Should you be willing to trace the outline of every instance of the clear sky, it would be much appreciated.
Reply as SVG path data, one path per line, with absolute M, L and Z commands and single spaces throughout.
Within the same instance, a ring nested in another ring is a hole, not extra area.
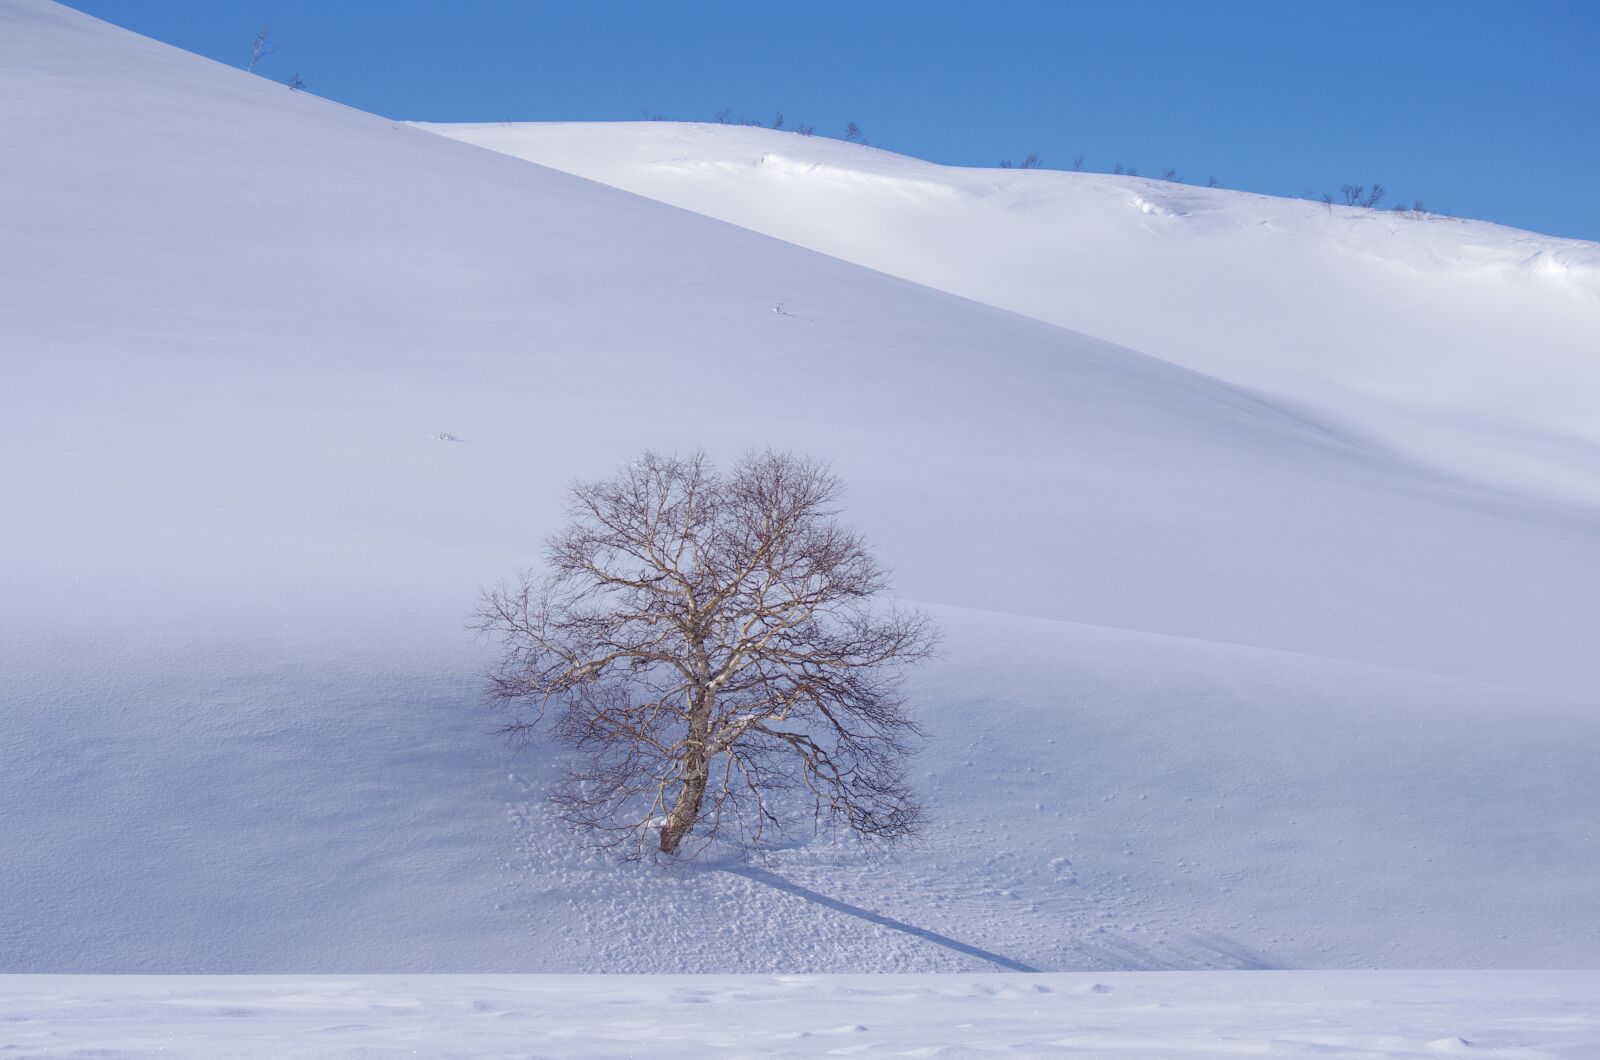
M 775 112 L 834 136 L 853 120 L 877 146 L 939 162 L 984 166 L 1037 151 L 1048 167 L 1110 170 L 1119 162 L 1154 176 L 1171 167 L 1190 183 L 1214 176 L 1230 187 L 1282 195 L 1319 194 L 1347 183 L 1382 183 L 1390 198 L 1549 233 L 1600 240 L 1600 0 L 1402 0 L 1299 3 L 1289 0 L 983 2 L 868 0 L 785 3 L 472 0 L 71 0 L 71 6 L 191 51 L 242 67 L 257 26 L 270 23 L 278 48 L 256 70 L 279 81 L 297 73 L 311 92 L 390 117 L 432 121 L 681 119 L 708 120 L 724 109 L 770 122 Z

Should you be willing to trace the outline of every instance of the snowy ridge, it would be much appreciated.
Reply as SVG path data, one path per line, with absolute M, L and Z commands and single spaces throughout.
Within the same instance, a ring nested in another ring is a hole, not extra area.
M 739 126 L 649 123 L 422 125 L 432 131 L 633 191 L 899 276 L 1122 344 L 1301 405 L 1380 444 L 1452 474 L 1593 505 L 1600 500 L 1600 420 L 1591 413 L 1600 402 L 1600 245 L 1452 218 L 1353 208 L 1108 174 L 951 168 L 839 141 Z
M 1344 250 L 1367 249 L 1373 256 L 1414 265 L 1435 264 L 1469 270 L 1493 266 L 1521 271 L 1546 261 L 1560 266 L 1532 268 L 1534 272 L 1571 275 L 1588 294 L 1600 294 L 1600 244 L 1527 232 L 1492 223 L 1437 214 L 1352 207 L 1137 176 L 1055 170 L 979 169 L 945 166 L 858 144 L 749 126 L 655 121 L 590 123 L 409 123 L 416 127 L 570 171 L 592 171 L 594 179 L 617 186 L 636 185 L 666 199 L 671 178 L 688 177 L 674 197 L 698 198 L 698 212 L 730 213 L 756 200 L 749 190 L 714 212 L 708 190 L 692 196 L 686 185 L 760 174 L 805 180 L 789 193 L 798 201 L 825 202 L 808 187 L 827 185 L 944 202 L 988 203 L 1007 211 L 1070 214 L 1082 209 L 1072 198 L 1105 205 L 1123 201 L 1142 212 L 1176 218 L 1209 219 L 1216 229 L 1267 224 L 1322 241 L 1330 231 L 1349 233 Z M 764 228 L 781 222 L 772 218 L 745 226 Z
M 26 204 L 0 218 L 0 678 L 7 724 L 0 757 L 0 972 L 735 972 L 1591 966 L 1600 947 L 1600 852 L 1594 833 L 1600 514 L 1553 469 L 1538 492 L 1443 464 L 1449 445 L 1406 454 L 1391 433 L 1419 361 L 1371 377 L 1359 357 L 1322 404 L 1152 349 L 938 290 L 629 193 L 332 104 L 124 33 L 42 0 L 0 3 L 0 201 Z M 494 740 L 481 686 L 489 652 L 461 630 L 479 590 L 537 558 L 572 478 L 602 476 L 643 449 L 705 449 L 721 461 L 760 444 L 828 458 L 849 486 L 845 510 L 897 574 L 896 591 L 935 610 L 948 635 L 911 692 L 930 739 L 912 769 L 936 823 L 923 842 L 881 857 L 801 831 L 761 861 L 726 857 L 679 868 L 613 865 L 551 822 L 541 796 L 559 763 L 550 747 L 517 755 Z M 1587 294 L 1532 274 L 1496 282 L 1489 333 L 1527 337 L 1528 408 L 1472 403 L 1509 374 L 1486 343 L 1441 352 L 1433 287 L 1371 311 L 1433 359 L 1469 357 L 1484 369 L 1449 405 L 1454 437 L 1476 443 L 1529 430 L 1500 472 L 1551 446 L 1550 468 L 1595 474 L 1589 440 L 1563 411 L 1585 388 Z M 1195 192 L 1084 177 L 1082 203 L 1036 202 L 1128 251 L 1080 267 L 1151 275 L 1094 299 L 1157 337 L 1216 291 L 1177 299 L 1173 261 L 1207 261 L 1199 242 L 1168 254 L 1123 237 L 1210 219 L 1142 214 L 1128 199 Z M 1220 275 L 1263 256 L 1279 311 L 1251 326 L 1237 301 L 1239 343 L 1215 345 L 1268 378 L 1324 380 L 1314 359 L 1273 364 L 1269 331 L 1321 343 L 1318 286 L 1351 257 L 1318 234 L 1228 224 Z M 972 275 L 1026 252 L 1025 225 L 979 216 L 917 173 L 902 195 L 925 221 L 943 200 L 972 242 Z M 835 221 L 906 250 L 889 205 Z

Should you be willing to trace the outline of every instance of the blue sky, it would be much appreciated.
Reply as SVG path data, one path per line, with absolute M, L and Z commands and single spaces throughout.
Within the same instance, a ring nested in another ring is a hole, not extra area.
M 1153 176 L 1170 167 L 1190 183 L 1214 176 L 1230 187 L 1286 195 L 1335 191 L 1344 183 L 1382 183 L 1396 199 L 1549 233 L 1600 240 L 1600 0 L 1389 0 L 1385 3 L 1236 0 L 1229 2 L 858 2 L 758 3 L 469 0 L 72 0 L 71 6 L 211 58 L 243 66 L 255 28 L 268 22 L 279 47 L 256 71 L 279 80 L 298 73 L 312 92 L 390 117 L 423 120 L 631 120 L 648 113 L 704 121 L 726 108 L 768 122 L 776 111 L 833 136 L 854 120 L 878 146 L 944 163 L 984 166 L 1037 151 L 1047 166 L 1110 170 L 1118 161 Z

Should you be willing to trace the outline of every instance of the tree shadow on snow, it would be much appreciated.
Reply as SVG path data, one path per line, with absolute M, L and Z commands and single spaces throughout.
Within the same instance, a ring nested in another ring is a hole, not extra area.
M 804 899 L 820 906 L 858 918 L 877 925 L 895 930 L 965 955 L 990 962 L 1008 971 L 1034 973 L 1040 970 L 1015 960 L 971 945 L 933 931 L 912 925 L 833 898 L 792 882 L 763 869 L 746 866 L 724 866 L 721 871 L 737 875 Z

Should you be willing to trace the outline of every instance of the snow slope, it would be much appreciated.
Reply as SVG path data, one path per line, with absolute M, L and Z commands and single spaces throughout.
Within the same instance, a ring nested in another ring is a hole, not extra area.
M 796 971 L 1403 966 L 1592 966 L 1599 951 L 1600 848 L 1595 835 L 1600 515 L 1404 458 L 1337 418 L 1076 331 L 920 286 L 663 204 L 329 103 L 139 38 L 42 0 L 0 1 L 0 561 L 0 971 Z M 724 860 L 673 869 L 608 864 L 548 820 L 539 794 L 560 763 L 543 747 L 518 756 L 495 741 L 480 686 L 488 651 L 461 630 L 478 590 L 537 557 L 571 478 L 601 475 L 647 446 L 734 454 L 765 443 L 829 458 L 851 487 L 847 510 L 898 573 L 898 589 L 946 623 L 945 649 L 913 689 L 931 738 L 915 769 L 936 821 L 926 841 L 883 859 L 803 834 L 763 862 Z
M 1600 245 L 1437 216 L 1416 217 L 1104 174 L 951 168 L 829 139 L 736 126 L 648 123 L 423 125 L 434 131 L 656 198 L 917 282 L 1092 334 L 1301 405 L 1393 450 L 1451 473 L 1594 504 L 1600 497 Z

